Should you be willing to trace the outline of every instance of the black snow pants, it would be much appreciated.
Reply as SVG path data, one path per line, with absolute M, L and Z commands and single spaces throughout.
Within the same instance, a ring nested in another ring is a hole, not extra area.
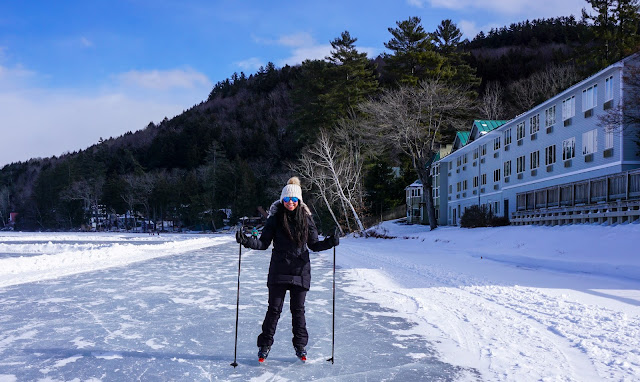
M 306 328 L 305 311 L 304 307 L 307 290 L 299 286 L 285 284 L 277 285 L 269 285 L 269 294 L 268 309 L 262 327 L 262 333 L 258 336 L 257 343 L 258 347 L 266 346 L 270 347 L 273 343 L 277 325 L 283 307 L 286 291 L 289 290 L 290 294 L 290 308 L 292 316 L 292 327 L 293 337 L 292 341 L 294 347 L 306 347 L 308 340 L 308 333 Z

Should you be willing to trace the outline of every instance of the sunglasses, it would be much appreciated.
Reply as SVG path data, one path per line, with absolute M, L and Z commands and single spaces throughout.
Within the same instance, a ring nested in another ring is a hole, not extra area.
M 296 197 L 285 197 L 281 200 L 285 203 L 289 203 L 287 202 L 291 201 L 295 203 L 296 203 L 300 200 Z

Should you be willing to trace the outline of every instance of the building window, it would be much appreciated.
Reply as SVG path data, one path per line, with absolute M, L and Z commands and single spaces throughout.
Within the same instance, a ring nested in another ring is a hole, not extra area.
M 461 166 L 462 162 L 462 157 L 460 156 L 459 155 L 456 159 L 456 166 L 459 167 Z
M 501 146 L 501 139 L 502 138 L 498 137 L 494 139 L 494 150 L 499 150 Z
M 525 124 L 526 123 L 522 122 L 518 124 L 516 128 L 517 132 L 517 140 L 520 140 L 524 138 L 525 134 Z
M 614 145 L 614 128 L 610 126 L 606 126 L 605 129 L 605 149 L 612 149 Z
M 555 163 L 556 161 L 556 145 L 552 145 L 545 148 L 545 165 L 550 165 Z
M 468 184 L 467 180 L 464 180 L 462 183 L 462 190 L 465 191 L 468 189 Z
M 597 105 L 597 84 L 596 84 L 582 91 L 582 110 L 585 111 L 592 109 Z
M 571 159 L 575 157 L 575 137 L 573 137 L 563 141 L 563 160 L 566 160 Z
M 493 181 L 495 182 L 499 182 L 501 179 L 501 170 L 499 169 L 495 169 L 493 175 Z
M 449 163 L 448 161 L 448 167 L 450 171 L 453 167 L 453 163 L 451 160 Z
M 486 155 L 487 149 L 487 148 L 486 144 L 484 144 L 480 146 L 480 155 L 482 156 Z
M 478 176 L 474 176 L 473 179 L 473 187 L 476 188 L 478 187 L 478 184 L 479 180 Z
M 477 148 L 473 150 L 473 158 L 475 161 L 478 157 L 478 148 Z
M 463 164 L 467 164 L 468 160 L 468 154 L 464 154 L 463 157 Z
M 540 160 L 539 155 L 539 150 L 535 151 L 530 153 L 530 169 L 535 169 L 539 167 Z
M 487 183 L 486 172 L 485 174 L 481 174 L 481 185 L 486 185 Z
M 563 101 L 562 112 L 563 120 L 566 120 L 573 117 L 575 114 L 575 96 L 571 96 Z
M 613 91 L 614 93 L 613 84 L 613 76 L 611 76 L 605 79 L 605 102 L 611 100 L 613 100 L 614 96 Z
M 504 138 L 504 145 L 506 146 L 510 144 L 511 144 L 512 139 L 511 132 L 511 128 L 509 128 L 505 130 L 503 134 Z
M 556 121 L 556 106 L 554 105 L 549 108 L 545 110 L 545 127 L 550 127 L 554 125 Z
M 448 188 L 448 193 L 451 194 L 453 193 L 452 188 L 453 190 L 453 185 L 449 185 Z
M 505 178 L 511 175 L 511 160 L 507 161 L 505 161 L 503 165 L 504 175 Z
M 540 127 L 539 118 L 539 114 L 533 115 L 535 116 L 530 117 L 530 134 L 534 134 L 538 132 Z
M 456 187 L 457 192 L 460 192 L 461 190 L 461 182 L 457 182 Z
M 592 130 L 582 134 L 582 154 L 584 155 L 591 154 L 597 152 L 597 129 Z
M 517 173 L 523 173 L 525 170 L 525 156 L 521 156 L 517 158 Z

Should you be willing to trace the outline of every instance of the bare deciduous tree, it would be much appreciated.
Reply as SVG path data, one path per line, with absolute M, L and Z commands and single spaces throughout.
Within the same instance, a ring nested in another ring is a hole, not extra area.
M 553 97 L 560 92 L 575 83 L 579 78 L 574 66 L 570 65 L 557 66 L 553 65 L 548 67 L 541 71 L 537 72 L 526 78 L 513 82 L 509 87 L 509 91 L 519 112 L 523 112 L 530 109 L 540 102 Z
M 602 127 L 607 131 L 612 131 L 618 134 L 635 134 L 635 139 L 640 151 L 640 65 L 629 65 L 625 67 L 625 72 L 623 76 L 624 84 L 626 94 L 621 103 L 612 106 L 606 113 L 599 116 L 599 121 L 598 125 Z
M 85 213 L 95 216 L 98 210 L 99 202 L 102 196 L 102 192 L 105 181 L 105 177 L 101 176 L 93 179 L 85 179 L 74 182 L 66 189 L 62 192 L 60 197 L 64 200 L 82 200 Z
M 442 143 L 442 134 L 446 128 L 461 129 L 466 121 L 465 115 L 471 110 L 473 104 L 469 96 L 468 88 L 464 86 L 447 84 L 437 79 L 430 79 L 421 82 L 418 87 L 403 86 L 396 90 L 386 90 L 378 100 L 371 100 L 361 105 L 361 111 L 370 117 L 370 122 L 368 126 L 372 133 L 388 145 L 399 148 L 412 159 L 412 164 L 424 187 L 423 200 L 426 204 L 429 223 L 432 230 L 437 227 L 432 197 L 431 178 L 431 161 Z
M 343 208 L 347 221 L 349 215 L 346 210 L 350 212 L 358 227 L 358 231 L 364 231 L 364 227 L 355 206 L 358 203 L 353 198 L 355 190 L 358 186 L 354 184 L 361 170 L 347 157 L 341 157 L 329 134 L 326 130 L 322 130 L 316 143 L 310 147 L 308 152 L 315 157 L 316 165 L 325 171 L 331 187 L 336 193 Z
M 481 112 L 484 118 L 491 120 L 498 120 L 504 118 L 505 113 L 505 109 L 503 101 L 504 91 L 503 87 L 501 86 L 499 82 L 490 82 L 486 85 L 484 94 L 481 99 L 479 106 Z

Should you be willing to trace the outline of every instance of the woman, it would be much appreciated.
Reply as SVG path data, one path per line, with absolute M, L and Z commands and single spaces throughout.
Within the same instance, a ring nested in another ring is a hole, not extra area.
M 297 357 L 304 361 L 306 360 L 306 347 L 308 340 L 305 317 L 305 302 L 306 294 L 310 287 L 310 267 L 309 250 L 318 251 L 329 249 L 339 244 L 339 236 L 335 234 L 327 237 L 322 241 L 318 241 L 318 232 L 308 207 L 303 203 L 300 182 L 297 177 L 292 177 L 283 189 L 279 200 L 271 205 L 267 221 L 259 238 L 250 238 L 239 230 L 236 235 L 237 242 L 249 249 L 266 250 L 273 241 L 273 247 L 267 284 L 269 291 L 268 309 L 262 327 L 262 331 L 257 340 L 259 362 L 264 362 L 274 341 L 274 336 L 283 305 L 286 291 L 290 292 L 290 305 L 293 329 L 293 344 Z

